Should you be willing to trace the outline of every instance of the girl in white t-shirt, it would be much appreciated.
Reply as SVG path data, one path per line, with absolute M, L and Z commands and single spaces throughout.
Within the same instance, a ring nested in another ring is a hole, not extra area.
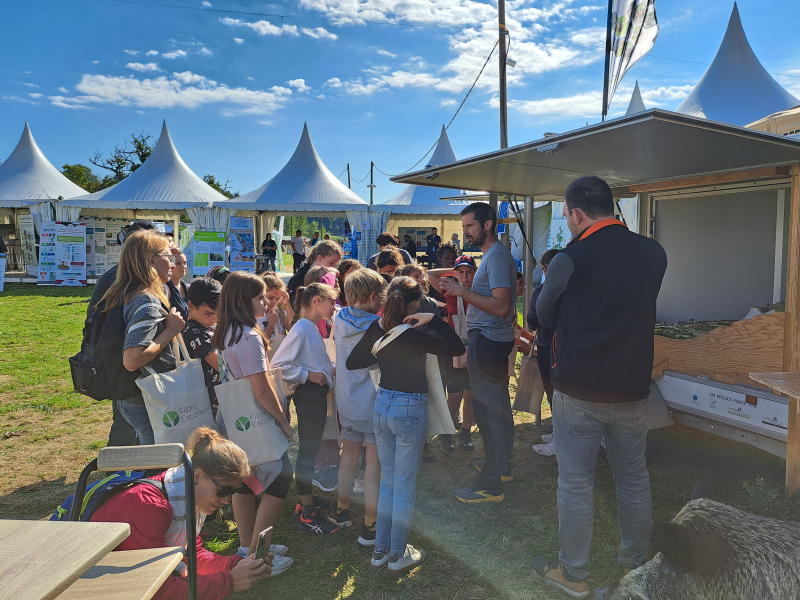
M 293 438 L 293 431 L 273 381 L 269 374 L 269 364 L 267 356 L 268 338 L 257 322 L 265 317 L 268 304 L 264 280 L 253 274 L 237 270 L 230 275 L 222 289 L 217 309 L 218 322 L 211 344 L 220 352 L 230 375 L 235 379 L 248 378 L 257 400 L 274 418 L 290 442 Z M 233 496 L 232 503 L 240 537 L 239 555 L 247 556 L 250 548 L 255 548 L 259 531 L 276 524 L 286 499 L 292 479 L 292 468 L 287 453 L 279 460 L 251 466 L 251 476 L 244 481 L 248 489 L 240 488 Z M 273 562 L 273 576 L 287 569 L 292 563 L 293 559 L 277 554 L 286 552 L 285 547 L 280 547 L 276 553 L 277 563 Z M 261 495 L 261 501 L 256 514 L 254 494 Z M 225 431 L 224 423 L 220 423 L 220 430 Z M 217 419 L 223 414 L 219 411 Z
M 334 312 L 337 293 L 330 285 L 312 282 L 309 286 L 297 288 L 295 299 L 295 313 L 302 313 L 302 317 L 295 323 L 273 358 L 273 367 L 282 369 L 282 376 L 287 388 L 291 390 L 297 416 L 299 444 L 295 472 L 300 505 L 295 515 L 299 517 L 301 530 L 319 535 L 330 534 L 338 529 L 321 513 L 330 506 L 330 500 L 322 504 L 312 497 L 312 486 L 315 458 L 320 449 L 327 416 L 327 394 L 333 386 L 333 366 L 317 323 L 331 319 Z

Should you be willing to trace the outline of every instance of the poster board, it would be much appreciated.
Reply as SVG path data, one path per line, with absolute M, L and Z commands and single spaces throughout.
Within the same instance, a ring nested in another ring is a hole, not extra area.
M 192 274 L 194 277 L 201 276 L 205 276 L 210 268 L 214 266 L 225 266 L 225 244 L 226 236 L 224 232 L 194 231 L 192 247 L 193 259 Z
M 188 285 L 190 285 L 193 278 L 193 272 L 194 258 L 192 244 L 195 229 L 194 224 L 180 223 L 179 228 L 179 235 L 177 240 L 177 244 L 184 253 L 187 260 L 187 269 L 186 274 L 182 280 Z
M 106 235 L 105 242 L 106 253 L 105 270 L 107 270 L 119 263 L 120 258 L 121 246 L 119 238 L 121 231 L 124 226 L 123 221 L 114 219 L 104 219 L 103 223 Z
M 230 252 L 229 259 L 229 266 L 232 271 L 240 270 L 244 270 L 255 273 L 255 253 L 254 220 L 252 217 L 230 217 L 228 229 L 228 244 Z
M 85 286 L 87 282 L 86 263 L 86 222 L 63 222 L 52 221 L 40 223 L 40 255 L 38 277 L 38 283 L 43 284 L 72 286 Z
M 7 256 L 5 253 L 0 253 L 0 292 L 4 292 L 4 286 L 6 266 Z
M 549 249 L 563 249 L 570 242 L 572 235 L 568 228 L 566 219 L 553 219 L 550 224 L 550 230 L 547 247 Z
M 35 227 L 32 214 L 23 214 L 18 216 L 18 220 L 22 251 L 23 256 L 26 267 L 27 276 L 38 277 L 38 263 L 36 255 Z
M 86 266 L 87 276 L 96 276 L 95 243 L 95 231 L 96 219 L 92 217 L 81 217 L 81 221 L 86 223 Z

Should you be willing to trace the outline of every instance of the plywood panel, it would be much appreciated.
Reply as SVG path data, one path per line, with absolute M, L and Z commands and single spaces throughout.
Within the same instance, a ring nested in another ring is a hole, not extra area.
M 727 382 L 753 384 L 747 374 L 751 372 L 782 371 L 784 346 L 783 348 L 785 314 L 781 313 L 757 316 L 749 320 L 738 321 L 727 327 L 720 327 L 695 339 L 677 340 L 655 335 L 655 354 L 654 369 L 667 369 L 690 375 L 703 375 Z

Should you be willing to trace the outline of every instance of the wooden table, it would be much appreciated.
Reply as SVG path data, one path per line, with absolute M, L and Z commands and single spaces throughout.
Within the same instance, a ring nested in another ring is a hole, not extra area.
M 92 599 L 123 600 L 150 600 L 173 571 L 183 557 L 183 549 L 180 547 L 111 552 L 85 573 L 59 596 L 57 600 L 87 600 Z
M 769 388 L 796 399 L 800 399 L 800 373 L 796 372 L 767 372 L 765 373 L 750 373 L 749 377 L 753 380 Z
M 0 600 L 48 600 L 56 597 L 130 535 L 129 525 L 124 523 L 60 522 L 1 520 L 0 525 Z

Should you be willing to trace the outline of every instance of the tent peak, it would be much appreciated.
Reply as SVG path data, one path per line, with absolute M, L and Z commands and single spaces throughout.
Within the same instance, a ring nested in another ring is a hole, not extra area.
M 642 112 L 646 110 L 643 100 L 641 96 L 639 85 L 637 79 L 631 98 L 628 108 L 625 114 L 627 116 L 635 113 Z

